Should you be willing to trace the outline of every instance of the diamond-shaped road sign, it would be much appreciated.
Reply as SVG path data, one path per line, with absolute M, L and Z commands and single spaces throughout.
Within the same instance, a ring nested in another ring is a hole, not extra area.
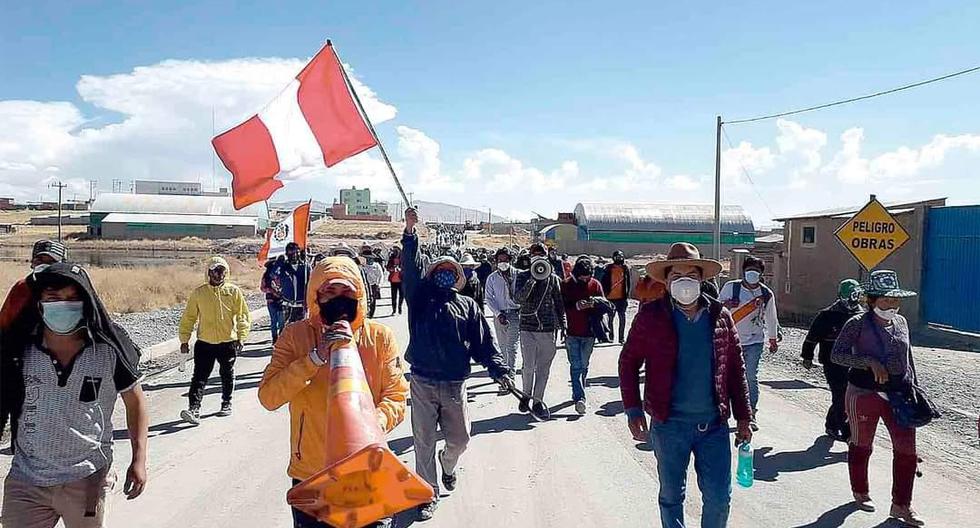
M 911 238 L 909 234 L 885 208 L 878 200 L 872 197 L 871 201 L 836 231 L 836 236 L 866 270 L 870 271 L 890 255 L 897 250 Z

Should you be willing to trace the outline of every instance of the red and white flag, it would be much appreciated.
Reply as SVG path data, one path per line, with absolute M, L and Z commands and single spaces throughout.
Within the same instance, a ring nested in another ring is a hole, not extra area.
M 329 41 L 281 93 L 255 116 L 214 138 L 211 143 L 223 164 L 233 175 L 232 190 L 236 209 L 265 200 L 284 184 L 276 177 L 283 173 L 329 167 L 376 145 L 377 141 L 358 109 L 347 86 L 341 64 Z
M 311 203 L 308 202 L 297 207 L 283 220 L 273 228 L 267 230 L 265 243 L 258 254 L 258 262 L 263 263 L 269 259 L 273 259 L 285 254 L 286 245 L 294 241 L 302 249 L 306 248 L 310 214 Z

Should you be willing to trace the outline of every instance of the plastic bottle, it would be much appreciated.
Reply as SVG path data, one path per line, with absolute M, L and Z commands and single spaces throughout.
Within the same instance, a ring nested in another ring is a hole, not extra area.
M 737 483 L 742 487 L 747 488 L 752 487 L 754 480 L 754 452 L 750 442 L 743 442 L 738 449 L 738 459 L 736 475 Z

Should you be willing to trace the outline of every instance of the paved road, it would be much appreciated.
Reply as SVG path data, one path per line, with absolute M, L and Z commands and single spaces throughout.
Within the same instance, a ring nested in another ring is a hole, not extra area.
M 587 415 L 578 417 L 569 405 L 568 364 L 559 350 L 547 396 L 554 409 L 554 421 L 539 424 L 518 413 L 513 398 L 500 398 L 483 371 L 469 381 L 473 436 L 469 451 L 463 456 L 459 490 L 442 502 L 435 520 L 416 524 L 410 515 L 398 517 L 398 526 L 471 528 L 596 526 L 601 527 L 658 526 L 656 464 L 648 445 L 633 443 L 625 428 L 615 366 L 619 347 L 598 348 L 593 357 L 589 391 L 592 404 Z M 288 484 L 285 469 L 288 457 L 288 416 L 284 410 L 270 414 L 257 403 L 256 386 L 270 355 L 267 332 L 256 332 L 238 364 L 235 415 L 227 419 L 210 416 L 219 406 L 217 376 L 213 379 L 204 404 L 205 421 L 197 428 L 179 422 L 190 374 L 175 370 L 149 380 L 146 385 L 152 416 L 150 435 L 150 482 L 144 497 L 130 503 L 117 494 L 112 505 L 113 526 L 206 528 L 223 527 L 290 527 L 284 497 Z M 735 488 L 731 527 L 887 527 L 886 515 L 857 512 L 850 506 L 844 444 L 831 445 L 820 436 L 823 418 L 779 395 L 783 390 L 810 391 L 812 398 L 827 399 L 827 391 L 786 380 L 762 391 L 761 431 L 757 435 L 757 484 L 749 490 Z M 926 464 L 916 487 L 916 505 L 932 526 L 951 527 L 977 526 L 979 484 L 957 481 Z M 872 495 L 886 508 L 890 494 L 890 449 L 887 440 L 880 441 L 872 461 Z M 415 463 L 408 419 L 389 436 L 392 449 L 411 466 Z M 380 319 L 394 327 L 401 343 L 408 342 L 404 317 Z M 126 441 L 116 444 L 117 469 L 123 474 L 129 455 Z M 692 476 L 688 506 L 689 516 L 697 516 L 699 499 Z M 117 414 L 118 437 L 125 437 L 123 415 Z M 9 465 L 9 457 L 2 457 L 0 464 Z

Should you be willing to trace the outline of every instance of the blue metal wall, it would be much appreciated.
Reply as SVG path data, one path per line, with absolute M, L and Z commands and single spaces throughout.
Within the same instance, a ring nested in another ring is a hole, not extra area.
M 980 206 L 930 208 L 927 221 L 924 259 L 922 302 L 926 321 L 969 332 L 980 332 L 980 307 L 978 303 L 977 282 L 980 266 Z

